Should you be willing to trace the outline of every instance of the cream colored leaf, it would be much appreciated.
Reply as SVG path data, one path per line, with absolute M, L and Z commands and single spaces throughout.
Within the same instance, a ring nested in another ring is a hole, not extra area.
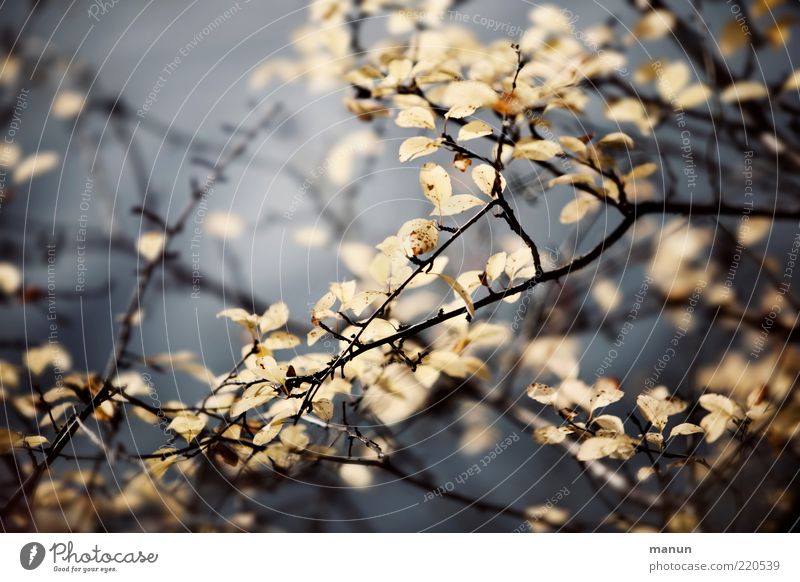
M 396 84 L 405 81 L 409 76 L 413 68 L 413 64 L 411 60 L 407 59 L 395 59 L 388 64 L 387 71 L 388 73 L 387 78 L 392 80 Z
M 459 131 L 457 141 L 463 142 L 493 134 L 492 133 L 492 127 L 483 121 L 475 120 L 464 125 Z
M 275 398 L 276 396 L 275 390 L 272 385 L 263 383 L 248 387 L 240 399 L 234 403 L 230 410 L 230 415 L 234 418 Z
M 688 65 L 682 61 L 676 61 L 666 65 L 661 69 L 657 79 L 656 87 L 663 101 L 670 102 L 685 88 L 691 79 L 691 72 Z
M 598 144 L 602 146 L 606 146 L 630 148 L 634 148 L 634 140 L 626 134 L 622 132 L 614 132 L 605 136 L 598 141 Z
M 218 210 L 208 213 L 204 222 L 204 227 L 207 233 L 216 238 L 223 240 L 236 238 L 242 235 L 245 229 L 245 225 L 241 217 L 234 213 Z
M 697 425 L 690 423 L 682 423 L 677 425 L 671 430 L 669 439 L 676 436 L 689 435 L 704 432 L 703 428 Z
M 562 224 L 573 224 L 579 221 L 590 211 L 600 207 L 600 202 L 596 198 L 588 194 L 582 194 L 569 202 L 561 211 L 559 219 Z
M 360 488 L 368 487 L 373 481 L 372 473 L 369 468 L 363 465 L 355 464 L 343 464 L 339 470 L 339 474 L 341 478 L 349 487 Z
M 673 398 L 658 398 L 649 394 L 642 394 L 637 397 L 637 405 L 639 409 L 648 421 L 660 432 L 664 429 L 668 421 L 668 417 L 686 409 L 686 403 L 680 400 Z
M 705 84 L 699 83 L 688 87 L 679 93 L 676 97 L 673 103 L 674 108 L 679 109 L 690 109 L 698 106 L 707 103 L 712 93 L 711 89 Z
M 275 330 L 283 326 L 288 322 L 289 316 L 289 310 L 287 305 L 283 302 L 278 302 L 272 304 L 264 313 L 259 320 L 259 327 L 261 332 L 264 333 Z
M 769 96 L 768 88 L 761 83 L 754 81 L 740 81 L 729 86 L 722 91 L 720 95 L 720 100 L 724 103 L 729 103 L 742 102 L 760 99 Z
M 647 111 L 639 100 L 634 98 L 623 98 L 611 102 L 606 108 L 605 113 L 607 118 L 617 123 L 635 123 L 643 133 L 647 133 L 652 126 L 654 122 Z
M 524 139 L 517 142 L 513 151 L 513 156 L 516 160 L 520 158 L 538 161 L 546 161 L 564 153 L 560 144 L 548 140 L 528 139 Z
M 627 182 L 631 180 L 642 179 L 646 178 L 658 171 L 658 166 L 654 163 L 645 163 L 635 167 L 622 179 Z
M 773 220 L 768 217 L 755 217 L 746 222 L 741 222 L 738 231 L 738 240 L 743 244 L 747 246 L 751 246 L 763 240 L 770 232 L 774 225 Z
M 206 420 L 190 412 L 184 411 L 179 413 L 169 424 L 168 428 L 183 437 L 186 441 L 190 441 L 197 437 L 206 426 Z
M 617 451 L 619 444 L 616 437 L 595 437 L 585 440 L 581 445 L 577 454 L 578 461 L 589 461 L 603 458 L 613 454 Z
M 468 116 L 473 114 L 479 106 L 476 105 L 457 105 L 450 108 L 445 115 L 446 118 L 460 119 Z
M 301 425 L 291 425 L 283 429 L 280 434 L 280 439 L 283 444 L 290 449 L 297 451 L 304 450 L 310 444 L 310 439 L 306 432 L 305 426 Z
M 289 332 L 283 331 L 276 331 L 271 334 L 261 342 L 261 345 L 267 349 L 275 351 L 276 350 L 289 349 L 298 346 L 301 342 L 299 338 Z
M 546 384 L 535 382 L 528 386 L 526 391 L 528 396 L 541 404 L 550 405 L 554 404 L 558 397 L 556 390 Z
M 143 257 L 149 261 L 153 261 L 159 258 L 163 252 L 166 239 L 162 232 L 154 231 L 150 231 L 141 235 L 137 243 L 137 250 Z
M 414 107 L 402 110 L 397 116 L 395 121 L 397 126 L 404 128 L 414 128 L 435 129 L 435 123 L 433 115 L 430 109 L 421 107 Z
M 252 314 L 241 308 L 230 308 L 222 311 L 217 314 L 217 318 L 222 317 L 226 318 L 244 327 L 249 330 L 255 330 L 259 323 L 260 318 L 256 315 Z
M 474 318 L 475 312 L 474 304 L 470 295 L 463 287 L 460 283 L 450 276 L 442 274 L 437 274 L 439 278 L 445 281 L 461 299 L 463 301 L 470 316 Z
M 497 95 L 489 85 L 483 82 L 470 80 L 468 81 L 458 81 L 449 84 L 444 92 L 442 100 L 447 107 L 466 106 L 472 107 L 491 106 L 497 99 Z
M 594 185 L 594 178 L 588 174 L 566 174 L 552 179 L 547 183 L 548 189 L 558 185 L 573 185 L 577 184 Z
M 3 262 L 5 263 L 0 263 L 0 292 L 1 292 L 7 295 L 12 295 L 18 291 L 22 283 L 22 276 L 20 270 L 13 264 Z
M 399 161 L 406 162 L 435 153 L 440 147 L 441 143 L 440 139 L 433 139 L 422 136 L 416 136 L 406 140 L 401 144 L 399 152 Z
M 372 304 L 376 299 L 385 295 L 384 293 L 376 291 L 365 291 L 356 294 L 347 304 L 347 308 L 351 310 L 356 316 L 360 316 L 366 308 Z
M 312 322 L 316 323 L 328 317 L 331 317 L 335 315 L 331 309 L 336 302 L 336 298 L 334 294 L 330 292 L 328 292 L 319 299 L 312 310 Z
M 33 435 L 24 437 L 23 441 L 26 446 L 33 448 L 37 448 L 50 442 L 49 441 L 48 438 L 40 435 Z
M 782 91 L 796 91 L 800 90 L 800 69 L 796 69 L 788 76 L 784 82 L 782 87 Z
M 283 420 L 273 421 L 266 425 L 255 434 L 253 438 L 253 443 L 258 446 L 264 446 L 273 440 L 280 432 L 283 427 Z
M 19 185 L 39 175 L 50 171 L 57 167 L 60 162 L 60 155 L 55 152 L 40 152 L 40 153 L 30 156 L 21 161 L 14 171 L 13 178 L 13 182 Z
M 328 399 L 317 399 L 312 404 L 313 412 L 323 420 L 327 422 L 332 419 L 334 410 L 332 401 Z
M 51 366 L 58 369 L 61 372 L 67 372 L 71 366 L 71 358 L 68 352 L 58 343 L 49 343 L 41 346 L 29 348 L 24 356 L 23 361 L 25 365 L 33 375 L 39 375 L 43 373 L 46 368 Z
M 622 435 L 625 434 L 624 425 L 622 421 L 618 416 L 610 415 L 602 415 L 594 418 L 592 422 L 603 430 L 608 432 Z
M 645 466 L 637 470 L 636 477 L 637 481 L 641 482 L 646 480 L 657 472 L 653 466 Z
M 68 90 L 60 92 L 54 101 L 52 108 L 52 112 L 55 117 L 61 119 L 67 119 L 77 116 L 83 108 L 85 99 L 85 94 Z
M 720 394 L 703 394 L 698 400 L 699 404 L 705 409 L 711 412 L 719 412 L 728 416 L 741 418 L 743 414 L 739 405 L 729 398 Z
M 559 142 L 562 147 L 567 149 L 579 155 L 584 155 L 587 151 L 587 147 L 585 143 L 579 139 L 571 136 L 563 136 L 559 138 Z
M 309 347 L 314 345 L 318 341 L 328 333 L 327 331 L 320 327 L 314 327 L 307 335 L 307 344 Z
M 484 206 L 486 203 L 482 200 L 471 195 L 455 195 L 447 199 L 440 208 L 440 212 L 432 211 L 431 215 L 439 214 L 441 216 L 449 216 L 459 214 L 474 207 L 480 206 Z
M 700 425 L 706 434 L 706 440 L 708 443 L 712 443 L 719 439 L 724 433 L 728 425 L 731 420 L 730 416 L 720 412 L 712 412 L 702 418 L 700 422 Z
M 252 369 L 259 377 L 276 384 L 284 384 L 286 377 L 287 365 L 279 365 L 271 355 L 257 357 L 255 365 Z M 258 386 L 254 386 L 247 390 L 257 390 Z M 245 395 L 250 394 L 246 390 Z
M 624 392 L 620 390 L 616 382 L 606 379 L 600 379 L 595 383 L 593 392 L 590 398 L 589 405 L 589 412 L 592 413 L 597 409 L 607 406 L 618 401 L 624 397 Z
M 158 456 L 145 460 L 145 465 L 148 471 L 153 477 L 158 479 L 164 475 L 168 469 L 178 461 L 177 449 L 170 447 L 155 450 L 153 454 Z
M 438 207 L 448 198 L 452 195 L 452 188 L 450 176 L 442 166 L 429 162 L 422 166 L 420 173 L 420 186 L 425 197 Z
M 533 435 L 535 441 L 539 444 L 557 444 L 563 442 L 566 438 L 566 436 L 572 432 L 569 428 L 561 426 L 545 426 L 535 430 Z
M 646 13 L 633 29 L 633 34 L 641 40 L 656 40 L 665 36 L 670 33 L 676 21 L 675 15 L 669 11 L 664 9 L 655 9 Z
M 323 227 L 313 226 L 299 228 L 292 233 L 292 240 L 300 246 L 311 248 L 321 248 L 327 246 L 329 243 L 329 232 Z
M 434 249 L 438 245 L 439 232 L 435 222 L 424 219 L 413 219 L 403 224 L 398 232 L 398 237 L 404 250 L 408 255 L 417 256 L 424 254 Z
M 482 164 L 472 169 L 472 179 L 481 191 L 488 196 L 494 197 L 494 185 L 496 179 L 499 173 L 499 192 L 505 191 L 506 183 L 505 178 L 492 167 L 487 164 Z
M 507 260 L 507 253 L 503 251 L 492 255 L 487 262 L 485 269 L 485 272 L 489 281 L 493 281 L 499 278 L 504 273 Z

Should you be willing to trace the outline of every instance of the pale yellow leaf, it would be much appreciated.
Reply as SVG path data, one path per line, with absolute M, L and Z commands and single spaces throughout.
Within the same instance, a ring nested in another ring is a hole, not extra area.
M 616 402 L 623 398 L 624 392 L 620 390 L 617 383 L 608 379 L 602 378 L 595 383 L 593 392 L 589 401 L 589 412 L 593 413 L 596 409 L 604 407 Z
M 535 441 L 539 444 L 557 444 L 563 442 L 566 438 L 566 436 L 572 432 L 569 428 L 561 426 L 558 427 L 554 426 L 545 426 L 535 430 L 533 435 Z
M 601 203 L 594 196 L 581 193 L 579 196 L 567 203 L 561 211 L 559 219 L 562 224 L 573 224 L 579 221 L 589 212 L 599 207 Z
M 542 404 L 549 405 L 554 404 L 557 398 L 557 393 L 555 389 L 545 384 L 537 382 L 535 382 L 527 387 L 527 395 L 534 400 Z
M 622 132 L 614 132 L 606 135 L 598 141 L 598 144 L 602 146 L 623 147 L 627 149 L 634 147 L 634 140 L 626 134 Z
M 18 185 L 23 183 L 39 175 L 50 171 L 57 167 L 60 162 L 60 155 L 55 152 L 42 152 L 30 156 L 21 161 L 14 171 L 13 178 L 13 182 Z
M 166 240 L 165 236 L 162 232 L 156 231 L 150 231 L 141 235 L 137 242 L 137 250 L 143 257 L 149 261 L 153 261 L 159 258 L 163 251 Z
M 675 109 L 690 109 L 708 102 L 712 90 L 705 84 L 699 83 L 688 87 L 679 93 L 672 104 Z
M 676 21 L 675 15 L 669 11 L 664 9 L 656 9 L 647 12 L 633 28 L 633 34 L 641 40 L 656 40 L 662 38 L 670 33 Z
M 440 139 L 433 139 L 423 136 L 415 136 L 406 140 L 401 144 L 399 152 L 399 161 L 404 162 L 409 161 L 435 153 L 439 148 L 441 144 Z
M 594 437 L 588 439 L 581 444 L 577 454 L 578 461 L 587 461 L 599 459 L 610 456 L 616 452 L 619 447 L 619 444 L 616 437 Z
M 474 304 L 470 295 L 463 287 L 460 283 L 450 276 L 442 274 L 438 274 L 438 277 L 445 281 L 463 301 L 470 316 L 474 318 L 475 312 Z
M 426 253 L 434 249 L 438 245 L 439 232 L 435 222 L 424 219 L 413 219 L 404 223 L 398 232 L 398 237 L 403 249 L 407 255 L 416 256 Z
M 1 292 L 7 295 L 12 295 L 18 291 L 22 283 L 22 276 L 20 270 L 13 264 L 3 262 L 5 263 L 0 263 L 0 292 Z
M 420 186 L 425 197 L 438 207 L 448 198 L 452 195 L 452 188 L 450 176 L 442 166 L 429 162 L 422 166 L 420 173 Z
M 457 140 L 463 142 L 493 134 L 491 126 L 484 122 L 479 120 L 475 120 L 464 125 L 459 131 Z
M 499 192 L 505 191 L 506 183 L 505 178 L 492 167 L 487 164 L 482 164 L 472 169 L 472 179 L 481 191 L 488 196 L 495 197 L 494 189 L 495 181 L 499 174 Z
M 682 423 L 677 425 L 671 430 L 669 439 L 676 436 L 687 435 L 704 432 L 703 428 L 697 425 L 690 423 Z
M 66 119 L 77 116 L 83 108 L 85 99 L 85 94 L 75 91 L 67 90 L 59 93 L 55 99 L 52 108 L 52 112 L 55 118 Z
M 729 86 L 722 91 L 720 95 L 720 100 L 724 103 L 729 103 L 742 102 L 761 99 L 769 95 L 768 88 L 761 83 L 754 81 L 740 81 Z
M 546 161 L 564 153 L 559 144 L 548 140 L 528 139 L 524 139 L 517 142 L 513 151 L 513 157 L 538 161 Z
M 169 423 L 168 428 L 183 437 L 186 441 L 190 441 L 198 436 L 206 426 L 206 420 L 193 413 L 186 411 L 182 411 Z
M 395 121 L 399 127 L 408 128 L 414 128 L 435 129 L 435 123 L 433 115 L 430 109 L 421 107 L 411 107 L 413 108 L 401 110 Z
M 459 214 L 474 207 L 483 206 L 487 203 L 476 197 L 469 195 L 454 195 L 444 201 L 438 213 L 436 210 L 432 211 L 431 215 L 449 216 Z
M 261 332 L 264 333 L 275 330 L 283 326 L 288 322 L 289 316 L 289 310 L 287 305 L 283 302 L 278 302 L 272 304 L 259 319 L 258 323 Z

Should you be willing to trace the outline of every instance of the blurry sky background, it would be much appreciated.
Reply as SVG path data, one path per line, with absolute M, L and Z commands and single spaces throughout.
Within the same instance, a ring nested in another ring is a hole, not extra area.
M 237 215 L 245 226 L 240 236 L 223 241 L 204 233 L 198 258 L 204 274 L 215 281 L 224 281 L 262 302 L 286 301 L 296 320 L 306 322 L 309 308 L 327 289 L 328 282 L 350 277 L 336 256 L 339 242 L 378 243 L 404 220 L 429 212 L 419 192 L 416 164 L 396 164 L 396 148 L 407 133 L 389 124 L 383 138 L 383 152 L 366 176 L 355 171 L 360 186 L 347 215 L 343 239 L 326 222 L 326 213 L 301 193 L 302 182 L 323 166 L 331 146 L 350 131 L 369 129 L 341 107 L 346 89 L 311 91 L 302 84 L 271 84 L 255 92 L 249 84 L 253 74 L 266 61 L 293 56 L 292 32 L 308 20 L 304 2 L 281 0 L 245 1 L 121 0 L 104 11 L 88 0 L 50 2 L 29 15 L 29 2 L 0 2 L 0 25 L 5 45 L 20 43 L 35 71 L 18 141 L 25 153 L 49 149 L 66 153 L 65 170 L 39 177 L 1 208 L 0 221 L 4 248 L 22 244 L 27 265 L 26 284 L 47 285 L 47 274 L 41 263 L 47 241 L 57 242 L 58 340 L 70 350 L 77 369 L 101 370 L 110 352 L 114 318 L 124 309 L 135 276 L 136 258 L 110 243 L 118 233 L 134 238 L 143 225 L 129 208 L 141 201 L 142 187 L 134 173 L 137 164 L 146 170 L 148 204 L 173 220 L 186 202 L 191 178 L 203 178 L 205 170 L 192 162 L 197 156 L 213 160 L 235 126 L 249 127 L 279 103 L 274 120 L 209 198 L 209 209 Z M 273 514 L 275 527 L 296 530 L 315 528 L 304 516 L 325 518 L 324 530 L 510 530 L 518 525 L 513 518 L 496 518 L 443 501 L 424 503 L 419 489 L 397 484 L 378 486 L 353 496 L 361 522 L 350 508 L 321 508 L 320 484 L 309 484 L 249 502 L 226 500 Z M 184 350 L 200 353 L 206 366 L 220 374 L 238 359 L 241 335 L 214 316 L 224 305 L 220 297 L 201 286 L 200 299 L 192 299 L 190 288 L 159 277 L 147 294 L 142 337 L 132 342 L 135 349 L 148 354 Z M 561 456 L 561 450 L 536 447 L 525 436 L 494 462 L 491 469 L 469 480 L 462 492 L 499 502 L 541 503 L 565 485 L 572 491 L 565 505 L 579 507 L 593 495 L 575 466 L 562 463 L 563 470 L 539 480 Z M 82 116 L 78 125 L 46 116 L 58 89 L 88 90 L 94 101 L 139 110 L 176 56 L 181 62 L 167 75 L 155 102 L 137 123 L 118 123 L 101 112 Z M 402 438 L 419 444 L 433 473 L 446 483 L 481 456 L 457 451 L 452 433 L 428 424 L 415 426 Z M 620 376 L 633 365 L 632 382 L 642 381 L 663 348 L 666 330 L 654 318 L 638 325 L 628 350 L 614 363 Z M 47 339 L 48 324 L 41 305 L 22 310 L 1 306 L 3 338 L 23 338 L 32 345 Z M 96 152 L 103 169 L 93 180 L 89 213 L 89 250 L 86 292 L 76 295 L 76 237 L 89 167 Z M 459 9 L 525 28 L 532 2 L 475 0 Z M 616 15 L 624 19 L 630 12 L 625 2 L 558 2 L 580 16 L 575 26 L 584 27 Z M 557 223 L 559 207 L 533 213 L 530 206 L 518 200 L 541 245 L 556 247 L 564 232 Z M 206 388 L 184 377 L 164 375 L 156 379 L 160 400 L 196 401 Z M 608 337 L 586 341 L 585 370 L 593 371 L 607 351 Z M 296 230 L 317 226 L 329 236 L 321 247 L 307 247 L 294 239 Z M 322 178 L 312 180 L 335 211 L 348 196 Z M 479 268 L 490 250 L 475 255 L 458 248 L 455 263 L 461 270 Z M 191 233 L 181 236 L 173 246 L 190 269 Z M 469 21 L 465 25 L 484 41 L 503 36 Z M 135 441 L 141 451 L 160 446 L 158 431 Z M 481 232 L 497 249 L 507 235 L 503 228 Z M 367 39 L 379 36 L 386 24 L 377 20 L 364 26 Z M 496 425 L 496 441 L 515 432 L 502 421 Z M 662 380 L 679 381 L 684 370 L 674 365 Z M 634 268 L 628 288 L 637 289 L 643 275 Z M 127 147 L 133 132 L 140 138 L 134 150 Z M 221 22 L 209 35 L 202 32 L 214 21 Z M 248 306 L 231 297 L 226 307 Z M 493 417 L 474 418 L 477 424 L 493 423 Z

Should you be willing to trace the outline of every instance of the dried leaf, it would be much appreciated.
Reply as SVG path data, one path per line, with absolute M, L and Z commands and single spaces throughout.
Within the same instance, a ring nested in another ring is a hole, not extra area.
M 517 141 L 513 151 L 513 157 L 538 161 L 547 161 L 559 155 L 563 154 L 563 149 L 559 144 L 548 140 L 528 139 Z
M 470 295 L 463 287 L 460 283 L 451 277 L 443 274 L 437 274 L 437 276 L 446 282 L 463 301 L 470 316 L 474 318 L 475 312 L 474 304 Z
M 422 136 L 416 136 L 406 140 L 401 144 L 399 152 L 399 161 L 406 162 L 435 153 L 439 148 L 441 144 L 441 139 L 433 139 Z
M 487 123 L 479 120 L 475 120 L 466 124 L 460 129 L 457 140 L 461 142 L 467 141 L 489 135 L 491 135 L 493 130 Z
M 472 169 L 472 177 L 474 182 L 483 193 L 490 197 L 494 197 L 494 186 L 496 178 L 499 174 L 500 183 L 499 184 L 499 192 L 505 191 L 506 183 L 505 178 L 492 167 L 487 164 L 482 164 Z
M 690 423 L 682 423 L 677 425 L 672 429 L 668 438 L 672 438 L 676 436 L 689 435 L 699 433 L 703 433 L 704 429 L 697 425 Z
M 395 121 L 397 126 L 404 128 L 414 128 L 435 129 L 435 123 L 433 115 L 430 109 L 421 107 L 412 107 L 412 108 L 401 110 Z
M 408 255 L 417 256 L 424 254 L 434 249 L 438 245 L 439 231 L 434 221 L 419 218 L 421 219 L 413 219 L 404 223 L 398 232 L 397 236 L 401 244 L 403 249 Z

